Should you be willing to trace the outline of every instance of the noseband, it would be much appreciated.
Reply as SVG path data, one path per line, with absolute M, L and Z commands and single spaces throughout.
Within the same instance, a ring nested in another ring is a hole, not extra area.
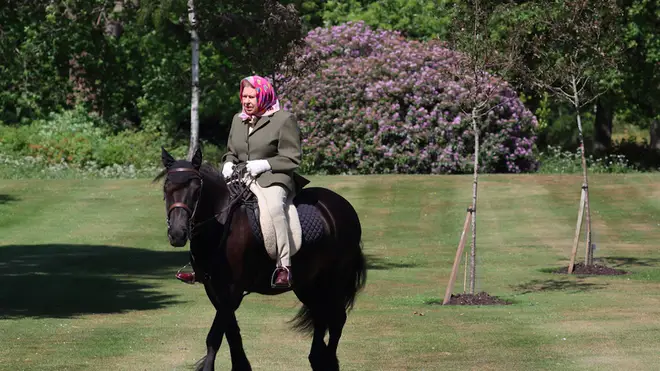
M 173 202 L 168 209 L 166 221 L 167 223 L 168 231 L 170 228 L 170 215 L 173 210 L 178 208 L 182 208 L 188 213 L 189 217 L 188 221 L 189 233 L 192 233 L 192 225 L 199 201 L 200 197 L 198 197 L 192 210 L 189 206 L 182 202 Z M 203 179 L 199 171 L 193 168 L 175 168 L 167 171 L 167 174 L 182 172 L 193 172 L 200 181 L 200 193 L 203 185 Z

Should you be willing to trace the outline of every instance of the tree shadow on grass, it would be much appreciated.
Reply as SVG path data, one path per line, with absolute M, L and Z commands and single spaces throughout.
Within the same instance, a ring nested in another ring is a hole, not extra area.
M 632 257 L 614 256 L 609 257 L 605 257 L 594 260 L 599 260 L 604 262 L 608 265 L 615 267 L 632 266 L 651 267 L 655 267 L 660 265 L 660 258 L 638 258 Z
M 514 285 L 511 287 L 519 293 L 517 294 L 526 294 L 536 292 L 561 291 L 571 292 L 575 293 L 580 292 L 585 292 L 605 288 L 608 284 L 600 284 L 587 282 L 583 282 L 579 280 L 557 279 L 548 279 L 546 280 L 534 280 L 518 285 Z
M 394 259 L 384 258 L 375 255 L 367 254 L 366 253 L 365 257 L 367 261 L 367 270 L 387 270 L 403 268 L 412 268 L 417 267 L 420 265 L 409 262 L 394 261 Z
M 20 200 L 16 197 L 11 195 L 4 194 L 0 194 L 0 205 L 5 204 L 10 202 L 14 202 Z
M 174 296 L 159 292 L 156 285 L 144 282 L 145 279 L 170 279 L 176 269 L 188 261 L 188 251 L 167 252 L 117 246 L 48 244 L 44 245 L 14 245 L 0 246 L 0 318 L 43 317 L 65 318 L 85 314 L 96 314 L 119 313 L 127 311 L 156 309 L 177 303 Z

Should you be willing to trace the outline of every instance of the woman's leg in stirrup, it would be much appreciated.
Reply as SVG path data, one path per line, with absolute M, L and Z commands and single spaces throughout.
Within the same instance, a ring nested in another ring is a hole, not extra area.
M 289 282 L 290 274 L 289 270 L 291 265 L 290 260 L 290 247 L 291 235 L 285 208 L 286 204 L 287 194 L 286 189 L 278 185 L 274 185 L 263 189 L 264 193 L 266 197 L 270 215 L 274 226 L 276 237 L 278 253 L 277 270 L 274 278 L 273 287 L 291 287 Z

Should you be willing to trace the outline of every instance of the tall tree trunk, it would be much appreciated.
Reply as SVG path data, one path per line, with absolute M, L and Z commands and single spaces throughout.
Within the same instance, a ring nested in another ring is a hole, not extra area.
M 475 138 L 474 161 L 473 189 L 472 200 L 472 209 L 471 228 L 472 236 L 470 256 L 470 294 L 474 294 L 476 277 L 476 222 L 477 200 L 478 173 L 479 161 L 479 132 L 476 117 L 477 112 L 475 107 L 472 111 L 472 125 Z
M 589 193 L 586 158 L 582 125 L 580 111 L 580 103 L 577 84 L 574 77 L 572 82 L 573 94 L 573 101 L 576 112 L 576 116 L 579 133 L 580 148 L 583 173 L 583 183 L 582 187 L 585 191 L 585 197 L 586 233 L 585 265 L 592 265 L 593 261 L 591 225 L 590 210 Z
M 651 123 L 649 132 L 650 134 L 650 148 L 656 150 L 660 150 L 660 121 L 656 118 L 654 118 Z
M 191 44 L 192 54 L 192 83 L 191 106 L 190 144 L 187 158 L 190 160 L 192 159 L 198 146 L 199 138 L 199 116 L 198 111 L 200 90 L 199 87 L 199 37 L 197 29 L 197 22 L 194 4 L 194 0 L 188 0 L 188 14 L 190 25 Z
M 596 100 L 596 110 L 594 140 L 594 151 L 598 153 L 606 151 L 610 149 L 612 144 L 612 128 L 614 113 L 613 105 L 610 100 L 604 94 Z
M 581 157 L 583 172 L 583 184 L 582 186 L 585 191 L 585 204 L 584 209 L 586 216 L 585 220 L 586 222 L 586 238 L 585 261 L 585 265 L 592 265 L 593 263 L 592 239 L 590 209 L 589 190 L 586 160 L 584 142 L 582 133 L 581 116 L 578 108 L 576 109 L 577 121 L 579 129 L 580 145 Z

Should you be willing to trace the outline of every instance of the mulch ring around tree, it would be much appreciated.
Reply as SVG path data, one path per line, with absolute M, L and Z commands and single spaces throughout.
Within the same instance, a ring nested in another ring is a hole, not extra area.
M 620 275 L 629 274 L 626 271 L 608 267 L 602 265 L 596 264 L 585 266 L 585 264 L 581 262 L 574 265 L 573 274 L 580 275 Z M 562 274 L 567 274 L 568 270 L 567 266 L 555 270 L 551 273 Z
M 512 304 L 506 301 L 490 295 L 485 292 L 481 292 L 476 294 L 458 294 L 456 295 L 452 294 L 450 300 L 448 304 L 451 305 L 505 305 Z

